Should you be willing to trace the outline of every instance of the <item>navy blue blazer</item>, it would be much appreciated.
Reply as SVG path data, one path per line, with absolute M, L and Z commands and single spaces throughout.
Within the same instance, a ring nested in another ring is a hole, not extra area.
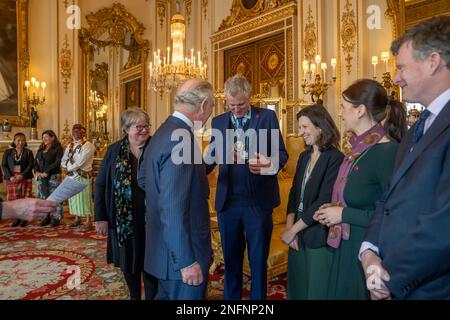
M 341 164 L 345 156 L 333 146 L 322 152 L 317 162 L 305 187 L 304 198 L 303 202 L 304 208 L 304 212 L 302 216 L 303 222 L 309 227 L 299 233 L 301 239 L 303 244 L 310 248 L 318 248 L 326 245 L 326 241 L 328 233 L 328 228 L 313 219 L 314 214 L 322 204 L 331 203 L 332 197 L 333 187 Z M 300 155 L 298 160 L 295 174 L 289 196 L 289 200 L 287 208 L 287 214 L 292 213 L 296 213 L 300 203 L 301 197 L 301 189 L 304 176 L 308 162 L 311 156 L 311 151 L 305 151 Z
M 178 118 L 170 116 L 154 134 L 144 154 L 144 159 L 141 164 L 138 180 L 138 185 L 146 191 L 146 249 L 144 267 L 145 271 L 160 279 L 167 280 L 181 280 L 181 269 L 190 266 L 196 261 L 201 265 L 203 273 L 207 277 L 211 257 L 210 217 L 208 204 L 209 190 L 205 166 L 202 161 L 200 148 L 198 156 L 200 163 L 194 164 L 194 148 L 199 148 L 188 125 Z M 176 164 L 171 158 L 172 153 L 176 156 L 181 155 L 191 163 Z M 177 129 L 181 129 L 183 136 L 174 137 L 175 141 L 171 141 L 172 135 Z M 179 150 L 182 143 L 188 148 Z
M 376 207 L 376 212 L 368 230 L 365 241 L 370 242 L 378 247 L 383 266 L 390 275 L 390 281 L 386 283 L 390 291 L 395 298 L 406 299 L 450 299 L 450 237 L 449 233 L 450 223 L 450 100 L 440 113 L 431 126 L 411 151 L 413 134 L 415 126 L 411 128 L 399 147 L 395 168 L 386 191 Z
M 231 112 L 226 112 L 212 119 L 212 129 L 219 130 L 223 138 L 223 150 L 214 150 L 209 153 L 217 160 L 212 164 L 207 164 L 207 175 L 219 164 L 219 172 L 215 203 L 215 207 L 218 212 L 223 211 L 227 197 L 229 182 L 229 173 L 228 169 L 231 164 L 225 164 L 226 157 L 232 154 L 234 146 L 226 143 L 226 130 L 230 128 L 230 116 Z M 278 166 L 278 172 L 283 168 L 288 159 L 288 154 L 286 150 L 279 126 L 278 120 L 276 114 L 271 110 L 251 106 L 251 117 L 248 129 L 253 129 L 257 132 L 261 129 L 267 129 L 267 148 L 266 152 L 259 149 L 259 136 L 256 136 L 256 142 L 258 145 L 257 151 L 269 157 L 274 154 L 271 149 L 271 129 L 278 130 L 277 138 L 279 147 L 277 151 L 279 155 Z M 262 208 L 271 209 L 276 207 L 280 204 L 279 187 L 276 173 L 273 175 L 258 175 L 252 174 L 250 184 L 253 188 L 257 202 Z M 216 139 L 213 134 L 211 141 L 211 147 L 215 145 Z M 219 162 L 222 154 L 223 156 L 223 161 Z

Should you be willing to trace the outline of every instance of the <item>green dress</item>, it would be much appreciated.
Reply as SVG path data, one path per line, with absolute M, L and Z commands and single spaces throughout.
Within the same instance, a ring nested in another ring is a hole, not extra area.
M 347 181 L 344 192 L 344 197 L 347 207 L 343 209 L 342 218 L 342 222 L 350 225 L 350 236 L 349 240 L 342 240 L 338 249 L 334 250 L 333 255 L 328 288 L 328 299 L 349 300 L 369 299 L 369 294 L 366 288 L 366 282 L 363 270 L 358 257 L 360 248 L 366 232 L 371 220 L 375 207 L 375 202 L 381 198 L 385 185 L 393 170 L 396 155 L 398 147 L 398 143 L 392 141 L 387 143 L 379 143 L 372 147 L 358 162 L 350 172 Z
M 298 240 L 299 252 L 289 248 L 288 259 L 288 269 L 287 298 L 290 300 L 322 300 L 326 299 L 327 295 L 328 274 L 331 267 L 334 249 L 329 247 L 311 248 L 307 247 Z

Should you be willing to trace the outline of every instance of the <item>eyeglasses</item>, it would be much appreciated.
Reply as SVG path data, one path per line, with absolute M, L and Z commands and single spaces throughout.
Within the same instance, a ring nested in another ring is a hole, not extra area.
M 137 131 L 141 131 L 145 129 L 148 130 L 150 130 L 148 129 L 152 126 L 150 125 L 132 125 L 132 127 L 134 127 Z

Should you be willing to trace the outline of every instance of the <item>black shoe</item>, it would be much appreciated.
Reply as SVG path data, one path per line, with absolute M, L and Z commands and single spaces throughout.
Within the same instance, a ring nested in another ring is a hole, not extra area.
M 81 221 L 79 220 L 77 221 L 76 221 L 68 226 L 71 228 L 74 228 L 79 226 L 81 225 Z
M 60 225 L 60 220 L 53 220 L 50 225 L 52 227 L 56 227 Z
M 17 227 L 21 224 L 22 220 L 18 219 L 14 221 L 11 225 L 11 227 Z
M 46 215 L 48 216 L 42 220 L 40 224 L 40 226 L 43 226 L 41 227 L 49 225 L 51 221 L 50 215 Z
M 25 220 L 22 220 L 20 224 L 20 227 L 24 227 L 29 223 Z

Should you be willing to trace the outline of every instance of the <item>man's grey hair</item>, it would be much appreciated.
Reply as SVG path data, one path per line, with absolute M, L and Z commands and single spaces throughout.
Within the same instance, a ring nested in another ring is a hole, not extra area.
M 182 90 L 182 85 L 178 90 L 175 96 L 174 102 L 176 106 L 182 104 L 188 107 L 187 112 L 192 114 L 197 112 L 200 104 L 206 99 L 207 103 L 210 105 L 214 105 L 213 86 L 207 81 L 201 79 L 196 86 L 187 90 L 186 89 Z
M 391 50 L 394 55 L 397 55 L 400 48 L 404 43 L 411 41 L 413 50 L 413 55 L 416 60 L 423 60 L 433 52 L 439 53 L 445 62 L 448 69 L 450 69 L 450 16 L 437 16 L 420 23 L 407 31 L 393 42 L 391 46 Z
M 129 129 L 132 125 L 136 124 L 142 121 L 146 123 L 144 124 L 150 125 L 150 118 L 148 114 L 140 108 L 134 107 L 135 108 L 130 108 L 124 111 L 121 115 L 121 128 L 124 134 L 126 134 Z
M 224 89 L 224 93 L 225 97 L 229 96 L 234 97 L 241 91 L 248 100 L 251 96 L 252 92 L 250 84 L 247 79 L 242 75 L 238 74 L 236 75 L 231 77 L 225 82 Z

